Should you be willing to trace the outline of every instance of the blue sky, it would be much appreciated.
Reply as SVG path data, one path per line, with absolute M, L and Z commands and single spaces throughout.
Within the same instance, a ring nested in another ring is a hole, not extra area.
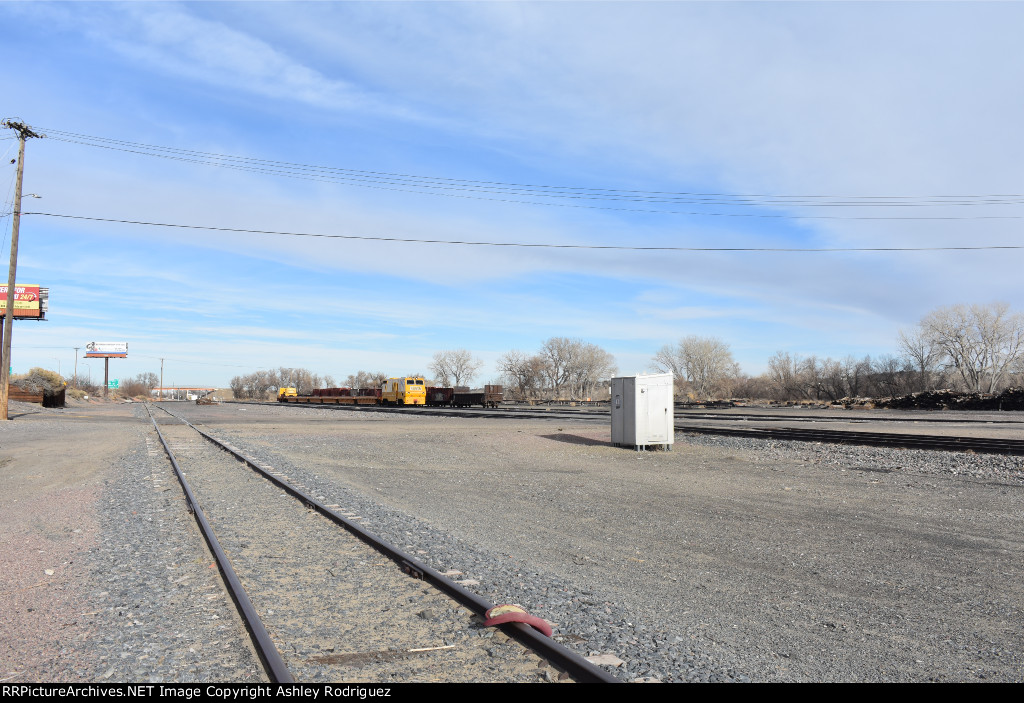
M 1021 138 L 1024 6 L 1014 3 L 54 3 L 0 2 L 3 117 L 21 119 L 52 138 L 29 141 L 25 181 L 25 212 L 240 229 L 415 239 L 649 247 L 862 248 L 1020 245 L 1024 142 Z M 468 348 L 487 363 L 477 382 L 496 378 L 495 360 L 508 350 L 534 351 L 551 336 L 580 337 L 613 353 L 623 374 L 647 370 L 657 349 L 690 334 L 723 338 L 746 373 L 761 373 L 773 352 L 838 357 L 896 353 L 896 334 L 942 304 L 1005 301 L 1019 311 L 1024 297 L 1020 251 L 844 252 L 685 252 L 481 247 L 217 232 L 26 215 L 22 222 L 18 281 L 50 287 L 49 322 L 15 324 L 13 371 L 40 365 L 70 374 L 76 345 L 128 340 L 129 359 L 110 362 L 115 378 L 164 368 L 167 385 L 226 385 L 233 375 L 279 366 L 303 367 L 340 379 L 361 369 L 400 374 L 423 371 L 439 349 Z M 290 163 L 464 181 L 633 191 L 631 199 L 570 198 L 290 178 L 71 143 L 57 133 Z M 0 185 L 10 209 L 17 141 L 2 131 Z M 641 193 L 712 193 L 711 203 L 655 203 Z M 1 220 L 5 258 L 11 219 Z M 900 206 L 866 205 L 875 196 Z

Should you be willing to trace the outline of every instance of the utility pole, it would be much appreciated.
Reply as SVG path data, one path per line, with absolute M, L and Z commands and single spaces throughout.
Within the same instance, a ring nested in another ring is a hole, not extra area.
M 158 399 L 162 399 L 164 394 L 163 387 L 163 376 L 164 358 L 161 358 L 160 386 L 160 390 L 158 394 Z
M 77 356 L 78 352 L 81 347 L 74 347 L 75 354 L 74 373 L 73 380 L 75 389 L 77 387 L 77 361 L 78 357 Z
M 10 255 L 6 308 L 4 316 L 2 344 L 2 354 L 0 354 L 0 419 L 9 420 L 8 408 L 9 384 L 9 374 L 11 366 L 11 340 L 16 279 L 17 258 L 20 226 L 23 176 L 26 138 L 42 138 L 25 124 L 11 120 L 3 120 L 0 126 L 15 130 L 19 136 L 19 150 Z

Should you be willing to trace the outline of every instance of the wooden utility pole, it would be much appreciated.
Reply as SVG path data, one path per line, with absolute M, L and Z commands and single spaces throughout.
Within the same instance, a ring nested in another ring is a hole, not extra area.
M 15 130 L 19 136 L 19 152 L 17 170 L 16 188 L 14 204 L 6 308 L 4 316 L 2 344 L 2 355 L 0 355 L 0 419 L 8 421 L 9 379 L 11 364 L 11 340 L 16 280 L 17 257 L 19 238 L 25 147 L 26 139 L 42 137 L 25 124 L 9 120 L 3 120 L 0 126 Z

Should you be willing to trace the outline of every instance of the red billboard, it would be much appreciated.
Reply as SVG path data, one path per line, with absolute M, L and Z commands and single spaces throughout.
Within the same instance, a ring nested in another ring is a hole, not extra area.
M 15 319 L 39 319 L 43 317 L 43 311 L 41 303 L 40 285 L 26 285 L 16 284 L 15 288 L 13 306 L 14 310 L 13 315 Z M 7 284 L 1 284 L 0 289 L 0 316 L 6 313 L 8 288 Z

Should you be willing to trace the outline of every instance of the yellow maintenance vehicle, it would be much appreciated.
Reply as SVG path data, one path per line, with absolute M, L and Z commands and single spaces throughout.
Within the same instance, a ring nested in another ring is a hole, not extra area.
M 388 378 L 382 386 L 381 404 L 386 405 L 394 404 L 401 405 L 426 405 L 426 386 L 423 378 L 404 377 L 400 378 Z

